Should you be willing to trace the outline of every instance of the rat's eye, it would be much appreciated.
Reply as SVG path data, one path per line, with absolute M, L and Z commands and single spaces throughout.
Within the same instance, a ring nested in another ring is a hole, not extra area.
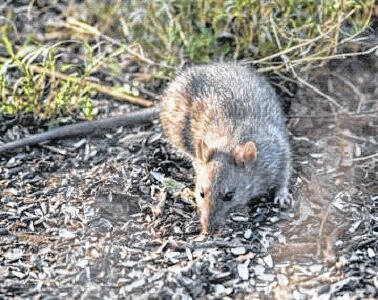
M 229 192 L 225 194 L 223 198 L 223 201 L 231 201 L 234 195 L 234 192 Z
M 202 190 L 200 193 L 200 197 L 203 198 L 205 197 L 205 194 Z

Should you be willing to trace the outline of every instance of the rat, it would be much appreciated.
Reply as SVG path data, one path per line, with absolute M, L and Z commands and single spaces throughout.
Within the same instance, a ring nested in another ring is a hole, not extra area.
M 177 149 L 192 159 L 195 172 L 195 195 L 203 234 L 225 224 L 227 213 L 235 208 L 246 206 L 250 199 L 266 194 L 270 189 L 275 189 L 275 201 L 283 206 L 291 203 L 292 199 L 288 187 L 291 171 L 291 153 L 284 115 L 277 94 L 268 82 L 245 64 L 239 63 L 216 63 L 211 65 L 195 66 L 179 73 L 175 80 L 169 84 L 163 96 L 160 107 L 160 120 L 167 138 Z
M 250 199 L 266 194 L 271 189 L 275 190 L 274 201 L 282 206 L 291 204 L 292 198 L 288 188 L 291 171 L 291 153 L 285 119 L 279 99 L 271 85 L 246 64 L 234 62 L 227 63 L 215 63 L 190 67 L 178 73 L 176 79 L 169 84 L 164 93 L 159 108 L 151 108 L 127 114 L 123 116 L 65 126 L 0 146 L 0 153 L 15 148 L 48 140 L 91 133 L 96 130 L 120 126 L 131 126 L 151 121 L 160 114 L 160 120 L 167 140 L 180 152 L 192 161 L 195 173 L 195 199 L 200 220 L 202 234 L 206 234 L 217 229 L 225 223 L 229 212 L 237 208 L 246 206 Z

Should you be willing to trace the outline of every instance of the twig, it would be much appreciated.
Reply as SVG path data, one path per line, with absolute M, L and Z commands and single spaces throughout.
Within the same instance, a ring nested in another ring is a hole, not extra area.
M 51 77 L 55 77 L 62 80 L 83 80 L 86 85 L 87 83 L 90 87 L 99 92 L 113 97 L 119 100 L 123 100 L 131 103 L 140 105 L 145 107 L 149 107 L 153 106 L 153 102 L 142 98 L 129 95 L 121 91 L 116 87 L 106 86 L 94 83 L 86 79 L 80 79 L 80 78 L 55 71 L 50 71 L 46 72 L 46 69 L 42 67 L 35 65 L 31 64 L 27 66 L 31 72 L 41 73 L 46 74 Z M 0 62 L 5 62 L 10 59 L 8 59 L 0 56 Z
M 369 13 L 369 15 L 366 19 L 366 22 L 361 29 L 354 34 L 349 37 L 346 38 L 340 41 L 339 44 L 340 45 L 352 40 L 357 36 L 363 32 L 368 26 L 369 22 L 371 19 L 371 14 L 372 16 L 373 9 L 371 9 Z
M 343 116 L 354 117 L 365 117 L 370 114 L 375 116 L 378 112 L 378 110 L 371 110 L 373 111 L 359 112 L 339 113 L 330 114 L 318 115 L 313 115 L 315 116 L 309 115 L 288 115 L 287 118 L 331 118 Z
M 337 54 L 329 56 L 319 57 L 320 56 L 305 57 L 303 58 L 290 61 L 291 65 L 295 67 L 305 62 L 314 62 L 327 60 L 340 59 L 344 59 L 348 57 L 372 54 L 371 53 L 378 49 L 378 45 L 373 47 L 365 51 L 351 53 Z M 262 73 L 272 71 L 277 71 L 283 68 L 286 64 L 282 64 L 271 66 L 258 68 L 260 69 L 256 70 L 260 73 Z
M 362 94 L 359 90 L 351 81 L 339 74 L 335 73 L 331 73 L 331 75 L 335 76 L 337 78 L 341 81 L 346 85 L 350 87 L 355 94 L 356 94 L 359 99 L 357 109 L 357 113 L 360 113 L 362 104 L 364 102 L 366 102 L 366 98 L 364 94 Z
M 367 160 L 371 158 L 378 157 L 378 153 L 375 153 L 367 156 L 355 158 L 352 159 L 352 161 L 358 161 Z
M 343 132 L 339 134 L 345 137 L 357 140 L 363 142 L 370 143 L 374 145 L 378 145 L 378 143 L 372 140 L 373 139 L 368 139 L 362 138 L 358 136 L 351 134 Z
M 287 53 L 291 52 L 296 49 L 300 48 L 315 42 L 319 40 L 330 33 L 331 32 L 337 27 L 340 25 L 338 24 L 333 26 L 328 30 L 328 31 L 322 34 L 315 38 L 306 41 L 298 45 L 291 47 L 279 52 L 269 56 L 256 60 L 251 61 L 250 63 L 254 64 L 258 64 L 267 60 L 271 60 L 272 59 L 280 56 Z M 349 12 L 349 14 L 343 19 L 345 20 L 355 12 L 355 8 Z M 339 22 L 342 23 L 342 22 L 343 21 Z
M 289 64 L 291 71 L 293 74 L 294 78 L 295 78 L 301 83 L 308 87 L 318 94 L 326 99 L 331 103 L 340 109 L 343 108 L 340 104 L 337 103 L 337 101 L 328 95 L 319 90 L 318 88 L 312 85 L 306 81 L 302 78 L 298 76 L 293 67 L 291 64 Z
M 344 59 L 348 57 L 363 55 L 366 55 L 371 53 L 378 49 L 378 45 L 377 45 L 365 51 L 349 53 L 340 54 L 330 55 L 332 56 L 318 57 L 306 57 L 299 59 L 291 61 L 291 63 L 299 64 L 299 63 L 311 61 L 329 60 L 334 59 Z
M 102 33 L 96 28 L 85 23 L 79 21 L 71 17 L 69 17 L 64 25 L 64 26 L 76 31 L 80 31 L 87 34 L 90 34 L 96 37 L 100 37 L 109 42 L 120 47 L 125 46 L 123 43 L 117 40 Z M 153 65 L 161 66 L 162 67 L 174 69 L 174 67 L 173 66 L 163 65 L 155 62 L 147 58 L 132 50 L 131 47 L 125 47 L 125 51 L 142 61 L 148 64 Z

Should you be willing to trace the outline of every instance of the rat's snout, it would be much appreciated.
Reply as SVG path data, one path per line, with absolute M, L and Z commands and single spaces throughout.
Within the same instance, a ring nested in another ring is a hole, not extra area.
M 225 224 L 226 218 L 226 213 L 225 208 L 222 202 L 223 200 L 212 199 L 210 194 L 204 197 L 199 196 L 197 199 L 197 203 L 201 226 L 201 233 L 206 234 L 214 231 Z M 228 196 L 224 200 L 225 202 L 230 201 Z
M 205 195 L 201 192 L 200 194 L 196 196 L 196 200 L 198 212 L 200 217 L 201 229 L 201 234 L 205 234 L 209 233 L 209 227 L 211 215 L 212 206 L 211 203 L 211 195 L 209 194 Z
M 229 210 L 232 205 L 232 200 L 234 196 L 234 192 L 230 192 L 223 195 L 220 195 L 212 200 L 211 205 L 208 223 L 210 233 L 218 230 L 226 224 L 227 215 Z

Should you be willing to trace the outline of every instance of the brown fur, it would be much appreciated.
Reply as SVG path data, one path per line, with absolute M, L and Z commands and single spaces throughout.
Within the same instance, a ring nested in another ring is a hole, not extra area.
M 198 161 L 195 163 L 196 175 L 196 184 L 197 188 L 196 192 L 197 206 L 197 210 L 200 216 L 201 228 L 201 233 L 204 234 L 208 233 L 210 217 L 211 210 L 212 206 L 211 195 L 211 184 L 215 175 L 216 167 L 215 162 L 204 162 Z M 204 199 L 199 195 L 202 191 L 205 195 Z M 202 186 L 202 190 L 198 190 L 198 186 Z M 201 185 L 198 184 L 200 181 Z
M 192 126 L 191 131 L 193 140 L 197 142 L 203 139 L 209 147 L 211 149 L 222 149 L 226 150 L 233 143 L 232 139 L 229 135 L 230 130 L 228 122 L 224 115 L 221 111 L 218 111 L 216 105 L 215 106 L 212 99 L 208 99 L 203 101 L 193 103 L 192 110 Z
M 185 153 L 186 153 L 183 141 L 182 133 L 182 129 L 184 125 L 185 120 L 185 116 L 190 108 L 190 102 L 188 98 L 180 88 L 176 86 L 171 87 L 173 88 L 168 89 L 163 97 L 160 107 L 160 115 L 161 123 L 165 132 L 166 136 L 170 142 L 180 150 Z
M 255 161 L 257 158 L 257 150 L 255 144 L 251 141 L 250 141 L 245 144 L 241 144 L 237 145 L 236 146 L 232 151 L 232 153 L 235 158 L 235 160 L 239 165 L 249 161 Z

